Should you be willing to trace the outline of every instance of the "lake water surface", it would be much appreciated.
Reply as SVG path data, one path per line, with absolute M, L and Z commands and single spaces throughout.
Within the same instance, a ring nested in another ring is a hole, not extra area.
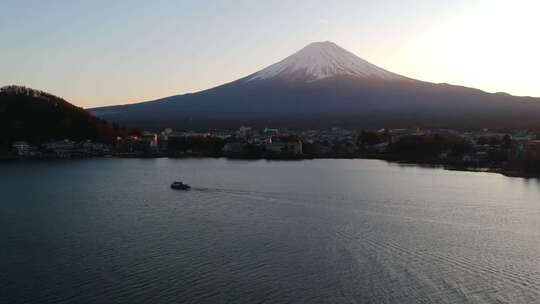
M 398 165 L 372 160 L 242 161 L 221 159 L 95 159 L 54 162 L 0 163 L 0 303 L 376 303 L 534 303 L 540 300 L 540 181 L 533 179 L 509 178 L 497 174 L 462 172 Z M 190 192 L 170 190 L 169 184 L 178 178 L 194 186 Z

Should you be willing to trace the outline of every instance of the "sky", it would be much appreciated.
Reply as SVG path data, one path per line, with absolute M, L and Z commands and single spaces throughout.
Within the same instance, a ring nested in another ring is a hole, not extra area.
M 257 71 L 288 56 L 314 41 L 332 41 L 370 62 L 393 72 L 421 80 L 439 83 L 448 83 L 478 88 L 490 92 L 507 92 L 515 95 L 540 97 L 540 17 L 540 0 L 455 0 L 449 1 L 425 0 L 342 0 L 264 1 L 230 0 L 197 1 L 149 0 L 116 1 L 112 0 L 2 0 L 0 15 L 0 86 L 11 84 L 24 85 L 60 96 L 72 103 L 85 108 L 145 101 L 173 95 L 199 91 L 232 81 Z

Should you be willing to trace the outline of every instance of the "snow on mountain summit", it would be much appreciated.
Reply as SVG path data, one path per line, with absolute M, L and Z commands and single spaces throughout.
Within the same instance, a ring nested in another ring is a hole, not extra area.
M 291 80 L 312 81 L 340 75 L 353 76 L 361 78 L 372 78 L 386 80 L 404 79 L 405 77 L 390 72 L 376 66 L 362 59 L 332 42 L 327 41 L 325 42 L 315 42 L 308 45 L 299 51 L 283 60 L 264 69 L 250 76 L 247 81 L 270 79 L 277 78 Z

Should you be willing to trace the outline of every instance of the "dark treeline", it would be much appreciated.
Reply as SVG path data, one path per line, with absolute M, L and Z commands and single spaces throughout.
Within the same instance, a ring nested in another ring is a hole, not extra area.
M 168 151 L 183 152 L 191 151 L 195 152 L 214 153 L 219 153 L 223 148 L 225 144 L 225 140 L 219 138 L 207 137 L 181 137 L 177 138 L 171 138 L 168 143 Z
M 6 146 L 17 140 L 23 140 L 37 144 L 52 140 L 62 140 L 68 138 L 72 140 L 93 140 L 103 142 L 112 142 L 116 136 L 127 135 L 138 131 L 128 129 L 118 125 L 109 123 L 90 114 L 86 111 L 69 103 L 63 99 L 45 92 L 18 86 L 7 86 L 0 89 L 0 146 Z

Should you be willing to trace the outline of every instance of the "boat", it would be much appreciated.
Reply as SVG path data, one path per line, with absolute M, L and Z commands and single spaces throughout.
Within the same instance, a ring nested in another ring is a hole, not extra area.
M 192 187 L 182 182 L 176 181 L 171 184 L 171 188 L 177 190 L 188 190 Z

